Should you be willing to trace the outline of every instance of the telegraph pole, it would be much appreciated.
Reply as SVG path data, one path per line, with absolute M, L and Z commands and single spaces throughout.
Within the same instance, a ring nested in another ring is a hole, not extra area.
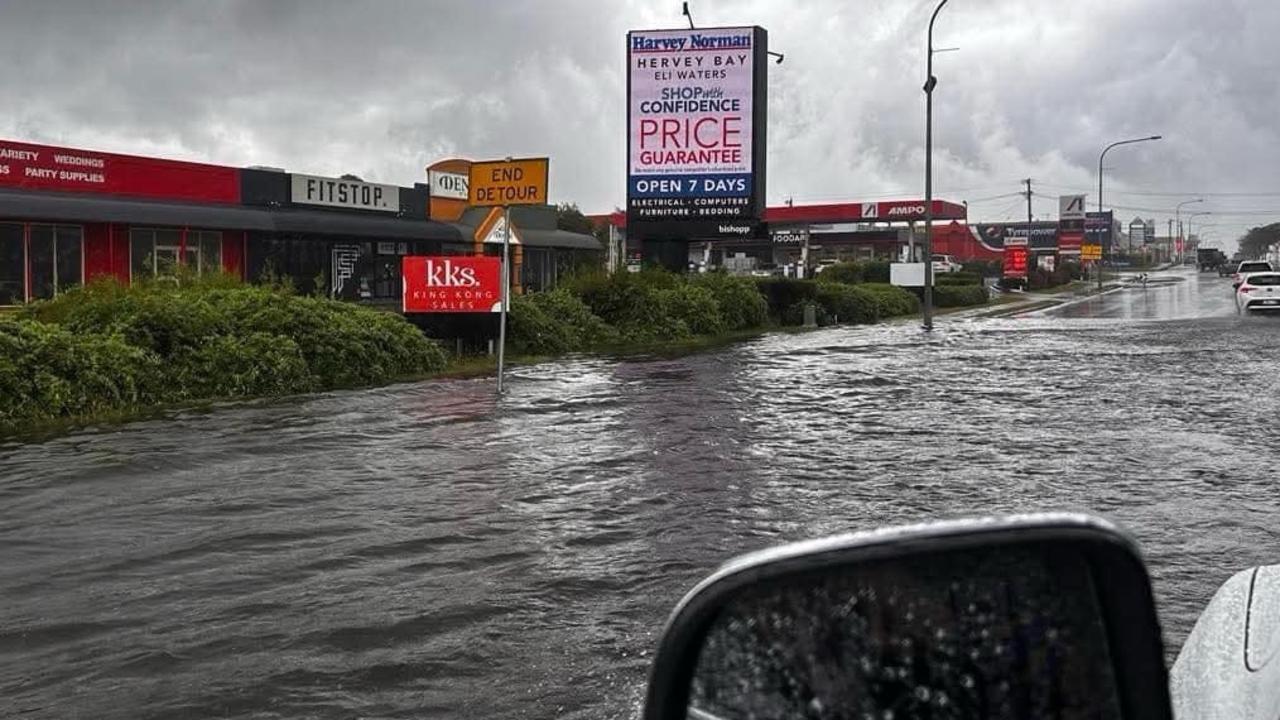
M 1028 256 L 1030 256 L 1031 250 L 1031 242 L 1033 215 L 1032 208 L 1032 179 L 1028 178 L 1024 181 L 1027 188 L 1026 192 L 1027 206 L 1027 232 L 1026 236 L 1027 240 Z

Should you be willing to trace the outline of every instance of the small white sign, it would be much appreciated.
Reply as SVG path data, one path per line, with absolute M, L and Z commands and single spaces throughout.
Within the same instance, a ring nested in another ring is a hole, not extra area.
M 291 178 L 291 199 L 294 204 L 299 204 L 392 212 L 399 212 L 399 188 L 396 186 L 316 176 L 293 174 Z
M 469 175 L 441 171 L 431 170 L 428 174 L 430 196 L 442 198 L 465 200 L 469 199 Z
M 500 244 L 504 243 L 504 234 L 506 226 L 506 222 L 504 217 L 500 215 L 494 223 L 485 237 L 483 242 L 487 244 L 493 243 Z M 513 225 L 510 237 L 510 242 L 513 246 L 521 244 L 518 228 Z
M 890 263 L 890 281 L 892 285 L 903 287 L 923 287 L 925 283 L 925 263 Z

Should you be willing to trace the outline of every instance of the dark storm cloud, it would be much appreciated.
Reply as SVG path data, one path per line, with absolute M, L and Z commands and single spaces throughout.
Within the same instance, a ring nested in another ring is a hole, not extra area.
M 0 136 L 238 164 L 266 164 L 315 173 L 352 173 L 403 184 L 421 180 L 423 164 L 447 156 L 551 155 L 554 196 L 600 211 L 623 201 L 625 111 L 623 37 L 627 29 L 680 25 L 679 2 L 481 0 L 476 2 L 259 0 L 216 2 L 11 2 L 0 7 L 1 97 L 6 98 Z M 1096 188 L 1097 153 L 1109 140 L 1161 132 L 1166 140 L 1109 154 L 1107 182 L 1121 215 L 1163 216 L 1180 197 L 1124 194 L 1157 191 L 1280 192 L 1280 98 L 1272 40 L 1280 30 L 1280 5 L 1269 0 L 1211 2 L 1083 0 L 1067 3 L 1002 0 L 952 0 L 938 20 L 937 45 L 962 48 L 936 57 L 936 184 L 946 198 L 975 200 L 1016 191 L 1023 176 L 1038 182 L 1037 214 L 1054 213 L 1052 195 Z M 694 1 L 695 17 L 701 25 L 758 23 L 770 29 L 771 46 L 786 53 L 786 63 L 770 66 L 770 197 L 803 201 L 919 195 L 922 189 L 923 33 L 933 3 L 896 0 L 854 2 Z M 1214 199 L 1203 207 L 1221 212 L 1276 208 L 1280 196 Z M 1224 215 L 1213 223 L 1224 237 L 1266 218 Z M 975 217 L 1010 210 L 1010 199 L 974 203 Z

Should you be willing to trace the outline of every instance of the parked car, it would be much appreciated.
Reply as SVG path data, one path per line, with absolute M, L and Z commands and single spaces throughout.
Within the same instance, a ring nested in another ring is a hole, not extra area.
M 1233 277 L 1233 288 L 1238 289 L 1246 277 L 1251 273 L 1270 272 L 1274 270 L 1270 262 L 1266 261 L 1242 261 L 1239 264 Z
M 953 273 L 962 271 L 962 267 L 961 263 L 955 261 L 950 255 L 940 254 L 934 254 L 931 257 L 934 273 Z
M 1254 272 L 1246 275 L 1236 291 L 1235 299 L 1238 312 L 1251 312 L 1261 310 L 1280 310 L 1280 272 Z

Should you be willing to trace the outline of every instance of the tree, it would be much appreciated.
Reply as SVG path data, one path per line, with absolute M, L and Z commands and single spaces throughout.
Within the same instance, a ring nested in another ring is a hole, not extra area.
M 1251 228 L 1239 241 L 1239 250 L 1241 255 L 1246 258 L 1255 258 L 1265 256 L 1271 247 L 1280 243 L 1280 222 L 1264 226 Z
M 589 219 L 581 212 L 575 203 L 562 203 L 557 206 L 557 229 L 588 235 L 593 234 L 594 227 Z

